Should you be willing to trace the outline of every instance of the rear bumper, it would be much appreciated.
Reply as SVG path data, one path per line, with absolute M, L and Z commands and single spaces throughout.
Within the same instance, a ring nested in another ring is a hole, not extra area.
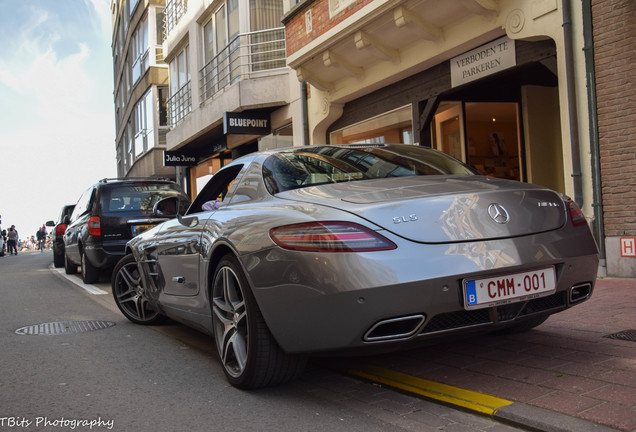
M 84 245 L 84 251 L 86 257 L 93 266 L 101 269 L 114 267 L 117 263 L 125 254 L 125 250 L 126 242 L 119 242 L 105 245 Z
M 567 238 L 547 233 L 514 239 L 441 245 L 419 244 L 395 240 L 401 251 L 373 252 L 361 254 L 313 254 L 279 250 L 242 257 L 263 315 L 273 335 L 283 350 L 292 353 L 316 353 L 338 351 L 388 351 L 449 336 L 481 331 L 492 331 L 519 323 L 524 320 L 552 314 L 582 302 L 591 296 L 598 271 L 598 255 L 591 234 Z M 557 282 L 556 292 L 549 296 L 476 310 L 465 310 L 462 280 L 529 270 L 553 265 L 556 270 Z

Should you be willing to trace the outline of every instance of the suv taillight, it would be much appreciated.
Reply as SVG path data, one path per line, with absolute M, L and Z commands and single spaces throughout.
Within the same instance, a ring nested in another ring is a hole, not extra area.
M 55 234 L 56 236 L 60 236 L 64 234 L 66 230 L 67 226 L 66 224 L 58 224 L 55 229 Z
M 100 219 L 98 216 L 94 216 L 89 219 L 89 220 L 87 225 L 89 234 L 95 236 L 101 236 L 101 224 Z

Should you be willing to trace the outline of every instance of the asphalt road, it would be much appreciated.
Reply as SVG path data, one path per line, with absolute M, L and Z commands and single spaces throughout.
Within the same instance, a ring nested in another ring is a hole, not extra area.
M 209 338 L 176 323 L 153 327 L 145 327 L 130 323 L 119 313 L 112 299 L 107 278 L 93 286 L 84 286 L 78 276 L 67 276 L 53 269 L 51 252 L 27 252 L 0 258 L 0 293 L 2 300 L 0 350 L 0 431 L 86 431 L 90 430 L 143 431 L 319 431 L 484 431 L 501 432 L 519 430 L 488 418 L 440 405 L 336 373 L 311 364 L 299 380 L 281 387 L 248 392 L 238 390 L 228 385 Z M 75 333 L 67 333 L 79 322 L 93 322 L 104 328 L 78 328 Z M 56 326 L 42 326 L 47 323 L 63 323 Z

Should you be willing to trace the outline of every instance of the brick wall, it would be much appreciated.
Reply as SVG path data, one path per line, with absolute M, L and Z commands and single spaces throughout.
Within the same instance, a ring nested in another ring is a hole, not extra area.
M 353 14 L 373 0 L 358 0 L 332 18 L 329 15 L 329 0 L 316 0 L 307 2 L 299 7 L 293 14 L 286 24 L 286 33 L 287 55 L 291 55 Z M 312 32 L 307 34 L 305 24 L 305 13 L 311 9 L 312 19 Z
M 636 0 L 592 0 L 592 11 L 597 99 L 597 103 L 602 189 L 604 205 L 605 233 L 608 237 L 636 235 L 636 45 Z

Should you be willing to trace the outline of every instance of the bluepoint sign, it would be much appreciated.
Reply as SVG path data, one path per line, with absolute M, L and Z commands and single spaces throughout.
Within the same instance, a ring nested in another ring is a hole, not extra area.
M 268 113 L 264 113 L 256 111 L 245 111 L 240 113 L 232 112 L 225 112 L 223 125 L 225 134 L 267 135 L 271 133 L 271 121 Z

